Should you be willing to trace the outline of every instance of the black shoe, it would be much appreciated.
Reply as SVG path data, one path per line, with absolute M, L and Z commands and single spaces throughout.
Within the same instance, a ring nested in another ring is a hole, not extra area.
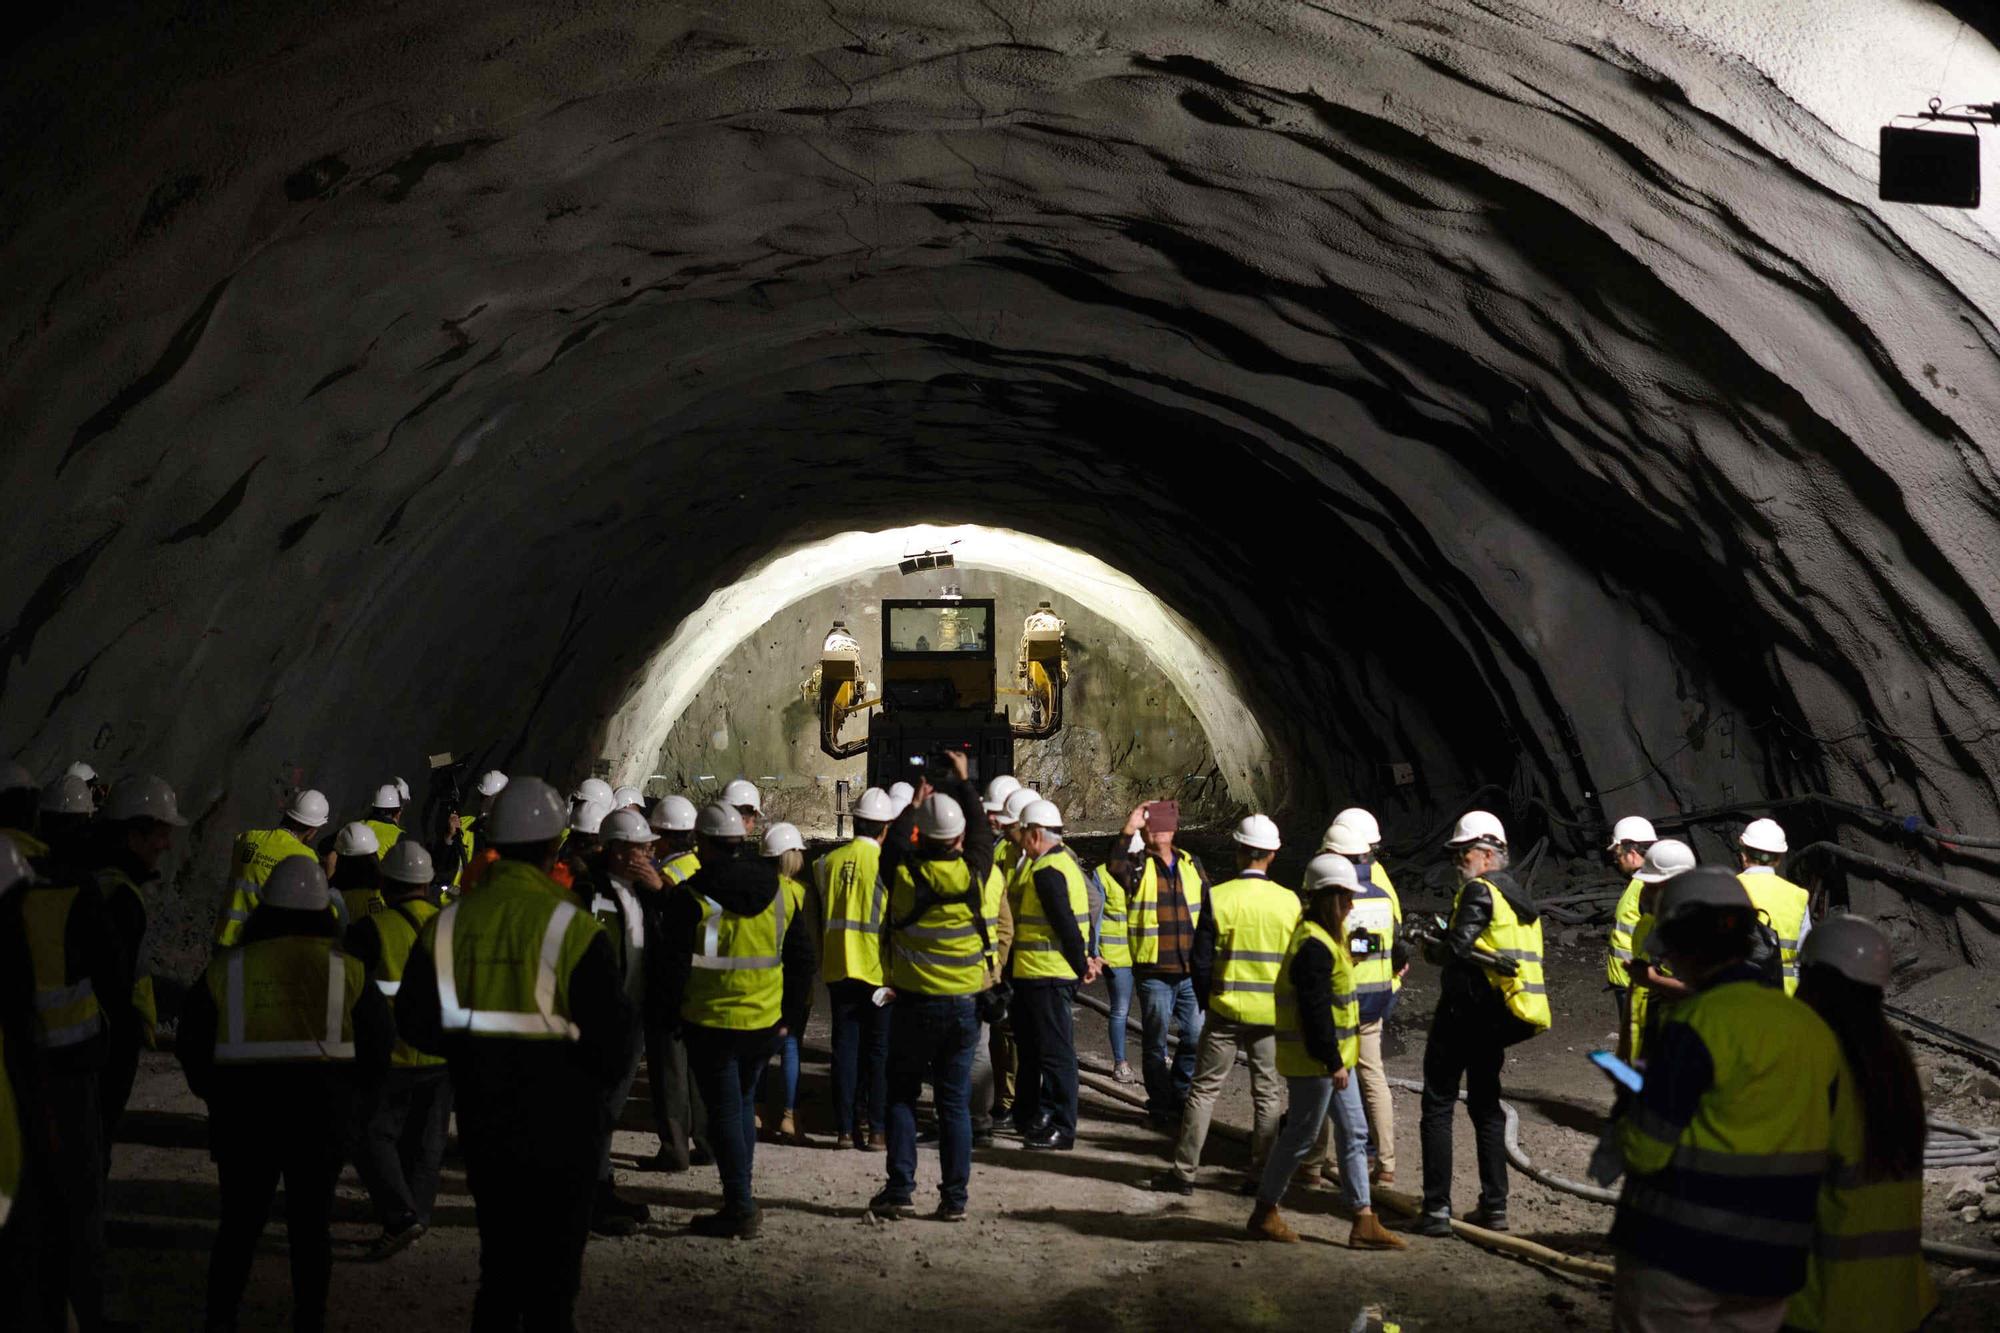
M 1194 1182 L 1184 1178 L 1175 1171 L 1169 1170 L 1155 1174 L 1149 1179 L 1148 1185 L 1152 1190 L 1173 1193 L 1186 1197 L 1192 1197 L 1195 1192 Z
M 690 1169 L 691 1159 L 686 1156 L 677 1157 L 668 1150 L 662 1149 L 645 1162 L 642 1169 L 659 1173 L 684 1173 Z
M 1493 1232 L 1506 1233 L 1509 1229 L 1505 1208 L 1489 1208 L 1482 1205 L 1477 1207 L 1465 1216 L 1463 1220 L 1467 1223 Z
M 689 1154 L 689 1163 L 694 1166 L 705 1166 L 712 1165 L 715 1161 L 713 1154 L 707 1147 L 700 1145 L 694 1145 Z
M 1241 1197 L 1254 1197 L 1257 1193 L 1261 1183 L 1259 1179 L 1252 1177 L 1246 1177 L 1238 1186 L 1235 1192 Z
M 934 1126 L 920 1131 L 916 1141 L 920 1144 L 928 1144 L 938 1142 L 940 1135 L 939 1130 Z
M 609 1216 L 630 1218 L 635 1224 L 643 1224 L 650 1221 L 650 1209 L 645 1203 L 620 1196 L 613 1190 L 609 1190 L 599 1199 L 598 1208 Z
M 422 1236 L 427 1229 L 424 1225 L 413 1222 L 399 1231 L 386 1231 L 370 1245 L 363 1255 L 364 1260 L 372 1262 L 386 1260 L 403 1250 Z
M 954 1204 L 941 1202 L 933 1215 L 933 1219 L 942 1222 L 963 1223 L 966 1219 L 966 1208 L 964 1204 Z
M 973 1148 L 991 1148 L 995 1140 L 995 1130 L 991 1127 L 983 1129 L 974 1129 L 971 1138 Z
M 1437 1238 L 1447 1238 L 1454 1234 L 1449 1214 L 1425 1213 L 1405 1228 L 1407 1234 Z
M 1061 1134 L 1051 1127 L 1032 1136 L 1024 1137 L 1023 1144 L 1026 1149 L 1033 1151 L 1072 1151 L 1074 1146 L 1074 1136 Z
M 741 1209 L 725 1208 L 714 1213 L 697 1216 L 690 1221 L 689 1232 L 704 1237 L 752 1239 L 757 1235 L 761 1226 L 761 1211 L 754 1206 Z
M 915 1216 L 916 1210 L 911 1198 L 895 1196 L 885 1189 L 872 1198 L 868 1206 L 868 1211 L 879 1220 L 888 1221 L 910 1218 Z

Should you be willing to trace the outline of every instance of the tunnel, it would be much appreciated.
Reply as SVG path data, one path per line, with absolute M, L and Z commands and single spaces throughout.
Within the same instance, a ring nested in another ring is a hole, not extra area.
M 1945 830 L 1993 824 L 1996 700 L 1994 238 L 1989 219 L 1877 202 L 1871 129 L 1932 93 L 2000 83 L 1990 18 L 1976 5 L 1824 3 L 1801 25 L 1777 2 L 1705 7 L 1706 19 L 1589 3 L 1142 4 L 1106 11 L 1012 4 L 786 4 L 717 7 L 428 5 L 52 18 L 18 37 L 6 80 L 6 492 L 11 498 L 0 734 L 37 771 L 73 759 L 174 775 L 195 825 L 162 918 L 185 946 L 203 930 L 228 840 L 301 782 L 348 798 L 437 751 L 566 776 L 621 758 L 617 735 L 707 601 L 770 562 L 846 533 L 965 523 L 1019 532 L 1119 570 L 1184 626 L 1269 755 L 1239 796 L 1304 827 L 1357 800 L 1412 837 L 1478 796 L 1571 841 L 1628 810 L 1685 811 L 1820 793 Z M 1963 883 L 1991 882 L 1975 858 L 1869 826 L 1830 833 Z M 1935 950 L 1978 959 L 1990 919 L 1931 894 L 1921 932 Z

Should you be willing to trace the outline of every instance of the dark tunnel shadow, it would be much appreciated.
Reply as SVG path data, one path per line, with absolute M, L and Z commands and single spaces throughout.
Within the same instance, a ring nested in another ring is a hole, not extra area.
M 1025 1174 L 1039 1173 L 1076 1179 L 1095 1179 L 1143 1190 L 1149 1177 L 1164 1167 L 1073 1153 L 1038 1152 L 1020 1148 L 995 1147 L 975 1153 L 975 1165 L 1001 1167 Z M 1077 1138 L 1081 1144 L 1096 1136 L 1080 1132 Z
M 119 1119 L 114 1143 L 170 1149 L 193 1149 L 206 1150 L 208 1146 L 207 1117 L 201 1113 L 129 1110 Z
M 652 1206 L 706 1212 L 713 1211 L 721 1206 L 722 1198 L 719 1182 L 713 1189 L 676 1189 L 620 1182 L 621 1196 Z M 758 1206 L 767 1213 L 798 1213 L 833 1219 L 857 1219 L 866 1211 L 867 1197 L 858 1193 L 853 1204 L 830 1203 L 766 1194 L 760 1191 L 757 1196 Z M 685 1228 L 665 1225 L 653 1225 L 640 1228 L 640 1234 L 671 1238 L 685 1234 Z
M 1093 1239 L 1107 1238 L 1143 1242 L 1182 1242 L 1206 1244 L 1249 1242 L 1239 1226 L 1176 1210 L 1160 1213 L 1117 1213 L 1082 1209 L 1038 1208 L 1007 1211 L 1008 1220 L 1052 1224 Z

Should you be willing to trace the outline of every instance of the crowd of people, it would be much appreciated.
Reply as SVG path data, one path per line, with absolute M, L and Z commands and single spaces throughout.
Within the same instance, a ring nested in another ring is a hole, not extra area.
M 1179 809 L 1169 800 L 1140 805 L 1094 868 L 1067 843 L 1063 810 L 1007 776 L 975 789 L 961 754 L 948 769 L 856 800 L 853 836 L 811 861 L 798 828 L 765 820 L 759 790 L 740 778 L 705 805 L 589 779 L 566 794 L 538 778 L 486 773 L 471 808 L 430 844 L 403 827 L 407 783 L 383 783 L 363 816 L 335 828 L 325 795 L 297 790 L 274 824 L 237 838 L 205 973 L 185 994 L 173 1045 L 191 1091 L 205 1102 L 220 1203 L 206 1295 L 209 1328 L 234 1328 L 259 1236 L 282 1184 L 296 1328 L 324 1327 L 331 1271 L 330 1208 L 344 1163 L 354 1162 L 381 1224 L 367 1257 L 386 1261 L 426 1234 L 454 1121 L 481 1243 L 474 1328 L 570 1328 L 588 1234 L 631 1234 L 650 1211 L 617 1190 L 611 1139 L 644 1067 L 659 1150 L 643 1165 L 670 1174 L 713 1163 L 721 1197 L 692 1233 L 745 1239 L 758 1235 L 757 1142 L 806 1140 L 796 1112 L 800 1041 L 819 984 L 831 1004 L 832 1128 L 841 1147 L 885 1155 L 868 1211 L 885 1222 L 916 1216 L 923 1126 L 937 1142 L 937 1221 L 967 1217 L 973 1152 L 1007 1131 L 1030 1153 L 1074 1150 L 1080 1105 L 1075 999 L 1101 978 L 1109 998 L 1112 1079 L 1139 1088 L 1170 1165 L 1136 1184 L 1192 1195 L 1219 1096 L 1242 1057 L 1254 1107 L 1246 1234 L 1273 1243 L 1299 1239 L 1279 1208 L 1291 1188 L 1336 1183 L 1351 1214 L 1350 1248 L 1392 1251 L 1465 1225 L 1506 1232 L 1509 1194 L 1501 1077 L 1509 1049 L 1552 1026 L 1539 910 L 1509 869 L 1506 827 L 1484 810 L 1459 818 L 1447 845 L 1459 882 L 1448 919 L 1407 923 L 1368 811 L 1341 811 L 1293 890 L 1271 878 L 1281 830 L 1255 813 L 1230 834 L 1234 868 L 1218 879 L 1177 842 Z M 1744 829 L 1736 869 L 1699 865 L 1688 847 L 1631 818 L 1618 823 L 1609 853 L 1632 878 L 1609 942 L 1625 1075 L 1593 1172 L 1624 1183 L 1613 1228 L 1618 1329 L 1914 1329 L 1936 1303 L 1921 1256 L 1923 1105 L 1910 1057 L 1881 1014 L 1891 955 L 1879 929 L 1851 915 L 1811 922 L 1807 893 L 1779 876 L 1785 832 L 1769 819 Z M 102 1303 L 108 1150 L 160 1016 L 144 960 L 149 896 L 183 819 L 167 782 L 139 774 L 106 786 L 82 763 L 46 786 L 15 765 L 0 775 L 0 1305 L 21 1328 L 107 1327 Z M 1442 970 L 1423 1055 L 1421 1200 L 1402 1235 L 1381 1223 L 1374 1195 L 1396 1184 L 1394 1116 L 1381 1039 L 1417 947 Z M 1479 1198 L 1461 1219 L 1453 1214 L 1452 1118 L 1462 1089 L 1476 1135 Z M 1135 1005 L 1141 1066 L 1126 1058 Z

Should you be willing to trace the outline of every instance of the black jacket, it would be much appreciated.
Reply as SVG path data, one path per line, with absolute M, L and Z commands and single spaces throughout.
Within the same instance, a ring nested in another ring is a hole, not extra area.
M 1485 974 L 1492 970 L 1508 971 L 1513 965 L 1507 962 L 1497 969 L 1477 961 L 1474 946 L 1493 918 L 1492 898 L 1484 884 L 1475 881 L 1464 885 L 1442 944 L 1427 947 L 1427 956 L 1443 964 L 1439 1017 L 1449 1012 L 1473 1020 L 1511 1029 L 1520 1023 L 1507 1010 L 1503 999 Z M 1539 920 L 1539 909 L 1525 890 L 1504 870 L 1483 875 L 1483 880 L 1498 889 L 1523 924 Z
M 1038 902 L 1037 911 L 1049 921 L 1065 960 L 1076 975 L 1076 980 L 1057 978 L 1010 978 L 1014 988 L 1027 989 L 1078 985 L 1087 970 L 1088 957 L 1086 943 L 1070 909 L 1067 880 L 1057 868 L 1045 867 L 1034 873 L 1030 887 Z M 1016 939 L 1020 927 L 1016 922 Z
M 776 863 L 746 849 L 734 858 L 705 858 L 700 869 L 676 890 L 667 891 L 659 917 L 659 947 L 646 949 L 648 1021 L 667 1031 L 677 1030 L 702 913 L 700 902 L 705 897 L 731 915 L 754 916 L 766 910 L 781 887 Z M 808 1017 L 817 963 L 817 945 L 809 913 L 802 902 L 800 910 L 789 917 L 781 949 L 783 975 L 780 1023 L 801 1035 Z
M 1301 1036 L 1308 1053 L 1331 1071 L 1345 1067 L 1339 1049 L 1339 1040 L 1331 1009 L 1334 960 L 1330 951 L 1316 939 L 1308 938 L 1302 942 L 1289 967 L 1289 973 L 1297 1007 Z

